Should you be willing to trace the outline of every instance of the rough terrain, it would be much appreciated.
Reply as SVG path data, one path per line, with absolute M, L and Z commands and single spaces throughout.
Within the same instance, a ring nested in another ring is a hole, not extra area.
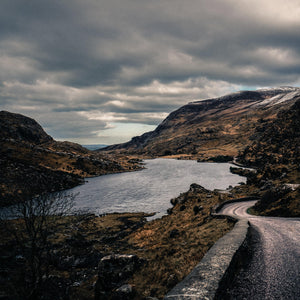
M 132 290 L 129 294 L 123 295 L 121 299 L 133 299 L 140 300 L 149 297 L 156 297 L 162 299 L 167 292 L 187 275 L 198 263 L 204 255 L 220 237 L 230 231 L 235 223 L 229 219 L 215 219 L 210 214 L 211 208 L 222 201 L 230 198 L 228 194 L 222 195 L 217 192 L 209 191 L 196 184 L 192 184 L 189 191 L 172 200 L 173 208 L 169 210 L 170 215 L 149 222 L 145 221 L 146 214 L 112 214 L 101 217 L 90 215 L 67 217 L 60 220 L 52 233 L 49 246 L 49 263 L 50 276 L 46 283 L 49 289 L 45 288 L 44 295 L 56 299 L 63 299 L 63 295 L 67 295 L 73 299 L 93 299 L 95 291 L 98 298 L 102 295 L 106 299 L 115 299 L 119 293 L 118 289 L 125 285 L 130 285 Z M 6 299 L 25 299 L 17 295 L 22 295 L 22 289 L 26 272 L 26 256 L 23 251 L 5 228 L 1 226 L 1 243 L 0 260 L 1 264 L 0 281 L 0 294 L 12 296 Z M 119 276 L 118 266 L 123 266 L 125 260 L 125 269 L 134 270 L 125 276 Z M 13 226 L 19 226 L 22 230 L 22 220 L 10 221 Z M 100 276 L 101 282 L 99 282 L 98 272 Z M 111 278 L 116 278 L 112 283 Z
M 213 219 L 210 213 L 212 207 L 228 199 L 253 195 L 260 198 L 252 212 L 256 214 L 300 217 L 299 179 L 299 139 L 300 101 L 299 88 L 281 88 L 268 90 L 241 92 L 214 99 L 188 104 L 174 112 L 154 131 L 135 138 L 130 142 L 108 148 L 103 152 L 92 152 L 74 143 L 53 141 L 34 120 L 23 116 L 6 112 L 0 112 L 0 158 L 1 175 L 0 180 L 1 206 L 42 193 L 71 187 L 83 182 L 83 177 L 140 169 L 139 160 L 124 154 L 132 154 L 144 157 L 166 156 L 179 158 L 217 161 L 228 161 L 238 154 L 235 162 L 255 169 L 231 169 L 236 173 L 247 176 L 247 184 L 222 193 L 208 191 L 196 185 L 191 185 L 190 190 L 171 201 L 174 206 L 167 217 L 146 223 L 144 214 L 134 215 L 82 216 L 62 220 L 47 250 L 52 254 L 50 262 L 51 279 L 47 284 L 53 288 L 44 292 L 51 298 L 63 299 L 67 294 L 73 299 L 91 299 L 94 295 L 108 299 L 126 298 L 133 299 L 161 298 L 190 272 L 216 240 L 233 227 L 233 221 Z M 257 233 L 253 238 L 255 254 L 251 263 L 246 265 L 232 287 L 223 294 L 235 299 L 256 297 L 250 283 L 256 284 L 256 277 L 250 274 L 252 261 L 260 265 L 255 268 L 265 275 L 258 287 L 260 299 L 270 299 L 270 293 L 279 297 L 298 297 L 299 293 L 292 288 L 299 282 L 291 281 L 293 276 L 299 276 L 299 270 L 288 267 L 289 272 L 280 282 L 276 282 L 277 270 L 285 274 L 285 263 L 296 265 L 294 257 L 299 261 L 299 251 L 287 256 L 280 249 L 281 245 L 273 244 L 272 237 L 263 232 L 268 231 L 284 244 L 295 230 L 280 219 L 280 224 L 263 222 L 259 218 L 252 216 L 253 227 Z M 17 242 L 1 227 L 1 265 L 0 282 L 2 295 L 15 295 L 16 288 L 21 288 L 27 271 L 26 262 Z M 107 273 L 107 278 L 118 278 L 114 284 L 102 280 L 102 271 L 113 265 L 116 271 L 124 259 L 128 264 L 128 268 L 134 271 L 122 276 Z M 299 235 L 294 242 L 287 242 L 291 249 L 299 249 Z M 281 291 L 274 292 L 272 281 L 281 285 Z M 261 250 L 261 243 L 275 247 L 268 250 Z M 288 237 L 279 231 L 281 227 L 287 229 Z M 23 226 L 20 219 L 12 225 Z M 287 294 L 286 290 L 291 290 L 293 294 Z

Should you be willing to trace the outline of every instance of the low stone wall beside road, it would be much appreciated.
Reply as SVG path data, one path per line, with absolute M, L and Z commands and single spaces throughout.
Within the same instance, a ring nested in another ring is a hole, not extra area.
M 164 298 L 164 300 L 168 300 L 211 299 L 219 299 L 222 287 L 220 284 L 224 285 L 228 279 L 232 277 L 239 262 L 241 257 L 240 252 L 244 253 L 247 248 L 250 225 L 246 219 L 242 219 L 237 222 L 232 231 L 227 234 L 218 240 L 215 244 L 206 254 L 201 261 L 186 278 L 174 287 Z M 232 200 L 222 204 L 214 210 L 218 213 L 224 205 L 228 203 L 253 200 L 253 196 L 245 198 Z

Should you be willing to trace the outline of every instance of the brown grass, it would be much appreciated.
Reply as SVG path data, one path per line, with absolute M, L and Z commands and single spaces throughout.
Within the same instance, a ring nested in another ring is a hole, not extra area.
M 174 205 L 173 214 L 145 223 L 146 214 L 141 213 L 111 214 L 101 217 L 91 215 L 75 217 L 66 217 L 57 224 L 57 228 L 51 239 L 52 245 L 61 245 L 64 255 L 75 255 L 87 249 L 69 248 L 63 248 L 69 238 L 92 242 L 92 249 L 106 255 L 113 253 L 128 254 L 135 254 L 144 259 L 148 262 L 128 280 L 133 285 L 136 292 L 135 299 L 143 299 L 149 296 L 161 298 L 176 284 L 184 278 L 197 264 L 212 245 L 233 227 L 233 223 L 225 219 L 215 219 L 210 216 L 210 208 L 219 203 L 220 194 L 204 190 L 198 191 L 190 191 L 179 196 L 178 200 L 183 199 L 183 203 Z M 71 299 L 92 299 L 94 295 L 94 288 L 97 278 L 97 269 L 86 270 L 82 269 L 74 269 L 67 271 L 61 271 L 52 267 L 51 274 L 61 276 L 65 278 L 71 278 L 77 272 L 85 271 L 89 274 L 78 287 L 70 287 Z M 194 206 L 202 206 L 202 211 L 195 213 Z M 1 231 L 1 236 L 5 238 L 5 232 Z M 1 248 L 5 247 L 3 238 Z

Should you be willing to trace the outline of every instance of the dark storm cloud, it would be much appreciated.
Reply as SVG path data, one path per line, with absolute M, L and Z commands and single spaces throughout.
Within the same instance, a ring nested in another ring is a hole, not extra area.
M 300 6 L 298 0 L 266 0 L 262 1 L 216 0 L 160 0 L 102 0 L 65 0 L 2 0 L 0 4 L 0 102 L 3 109 L 39 116 L 42 124 L 47 125 L 55 137 L 75 138 L 73 132 L 78 132 L 78 138 L 86 129 L 86 136 L 92 139 L 97 131 L 110 127 L 115 122 L 157 124 L 165 114 L 190 101 L 217 96 L 245 87 L 254 87 L 284 85 L 300 85 Z M 71 114 L 75 118 L 80 116 L 74 125 Z M 55 118 L 61 118 L 61 122 L 55 124 Z

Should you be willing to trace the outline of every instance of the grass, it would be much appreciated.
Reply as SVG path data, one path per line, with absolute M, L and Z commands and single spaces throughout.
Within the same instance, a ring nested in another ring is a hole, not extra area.
M 65 217 L 56 224 L 56 228 L 51 237 L 51 248 L 57 259 L 65 259 L 69 257 L 76 257 L 89 256 L 97 254 L 99 258 L 113 253 L 128 254 L 135 254 L 146 260 L 146 264 L 131 277 L 127 280 L 135 289 L 135 300 L 142 299 L 150 296 L 162 299 L 165 294 L 194 268 L 213 244 L 233 227 L 232 221 L 225 219 L 215 219 L 210 216 L 210 208 L 219 203 L 220 194 L 195 187 L 186 193 L 180 195 L 174 202 L 179 202 L 173 207 L 172 214 L 146 223 L 147 214 L 140 213 L 111 214 L 100 217 L 92 215 Z M 94 299 L 94 288 L 97 278 L 97 268 L 98 260 L 93 267 L 71 267 L 63 269 L 59 268 L 54 264 L 50 265 L 50 274 L 64 280 L 69 287 L 69 294 L 72 299 Z M 1 257 L 8 257 L 9 264 L 5 264 L 9 275 L 0 290 L 8 292 L 6 286 L 13 286 L 18 274 L 19 265 L 15 263 L 17 250 L 12 242 L 12 238 L 1 228 Z M 202 207 L 194 210 L 195 206 Z

